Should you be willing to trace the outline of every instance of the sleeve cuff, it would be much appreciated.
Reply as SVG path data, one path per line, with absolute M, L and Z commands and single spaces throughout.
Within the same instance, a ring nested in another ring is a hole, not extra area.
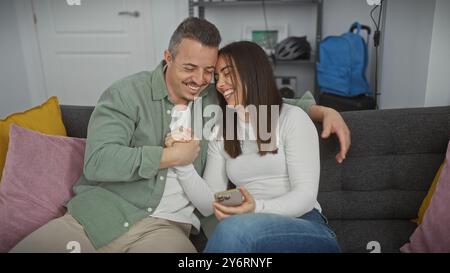
M 159 170 L 160 162 L 162 156 L 163 148 L 164 147 L 156 146 L 144 146 L 142 147 L 141 164 L 138 173 L 142 178 L 147 178 L 147 179 L 155 176 Z
M 300 107 L 301 108 L 307 113 L 309 113 L 309 110 L 311 106 L 316 104 L 316 102 L 311 92 L 308 91 L 303 94 L 303 96 L 299 99 L 289 99 L 283 98 L 283 102 Z
M 178 174 L 185 173 L 189 173 L 193 171 L 195 171 L 195 169 L 193 165 L 194 164 L 187 164 L 189 165 L 181 166 L 176 166 L 172 168 L 174 168 L 176 173 Z
M 308 91 L 304 93 L 304 94 L 300 99 L 298 102 L 298 106 L 303 109 L 306 113 L 309 113 L 309 109 L 311 106 L 316 104 L 316 102 L 311 92 Z

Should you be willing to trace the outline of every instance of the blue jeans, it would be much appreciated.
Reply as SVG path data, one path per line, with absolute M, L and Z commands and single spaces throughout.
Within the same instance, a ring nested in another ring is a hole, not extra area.
M 255 213 L 236 215 L 226 218 L 219 223 L 207 244 L 204 251 L 206 253 L 265 253 L 269 252 L 273 253 L 278 252 L 294 253 L 317 252 L 341 252 L 335 234 L 328 225 L 326 218 L 315 208 L 301 217 L 297 218 L 289 217 L 276 214 L 259 213 Z

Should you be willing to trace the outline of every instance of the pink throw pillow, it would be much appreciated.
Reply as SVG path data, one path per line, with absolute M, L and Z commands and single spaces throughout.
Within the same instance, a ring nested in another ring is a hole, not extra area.
M 0 186 L 0 252 L 7 252 L 22 239 L 51 220 L 64 215 L 66 209 L 64 205 L 73 195 L 72 187 L 82 174 L 84 157 L 85 139 L 48 135 L 22 128 L 12 123 L 10 133 L 10 139 L 6 161 Z
M 410 238 L 410 242 L 401 247 L 400 251 L 409 253 L 412 252 L 450 252 L 450 141 L 448 144 L 446 156 L 446 161 L 428 208 L 425 212 L 423 222 L 416 229 Z

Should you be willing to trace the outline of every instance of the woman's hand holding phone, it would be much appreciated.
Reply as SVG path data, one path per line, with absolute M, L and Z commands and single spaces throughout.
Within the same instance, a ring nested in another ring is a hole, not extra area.
M 233 206 L 229 206 L 222 204 L 217 200 L 213 203 L 215 216 L 220 221 L 223 219 L 232 215 L 250 213 L 255 211 L 256 206 L 255 201 L 253 197 L 244 187 L 240 187 L 239 190 L 242 195 L 242 204 Z M 217 196 L 223 196 L 222 194 Z M 231 200 L 231 195 L 230 198 Z

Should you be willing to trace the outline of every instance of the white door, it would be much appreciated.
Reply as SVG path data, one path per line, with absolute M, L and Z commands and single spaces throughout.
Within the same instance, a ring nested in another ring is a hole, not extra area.
M 95 105 L 102 92 L 114 82 L 130 74 L 144 70 L 152 70 L 156 62 L 153 50 L 153 45 L 145 42 L 150 40 L 152 27 L 148 27 L 149 15 L 144 12 L 150 10 L 145 0 L 33 0 L 34 11 L 37 21 L 37 33 L 46 87 L 48 96 L 57 95 L 61 104 L 82 105 Z

